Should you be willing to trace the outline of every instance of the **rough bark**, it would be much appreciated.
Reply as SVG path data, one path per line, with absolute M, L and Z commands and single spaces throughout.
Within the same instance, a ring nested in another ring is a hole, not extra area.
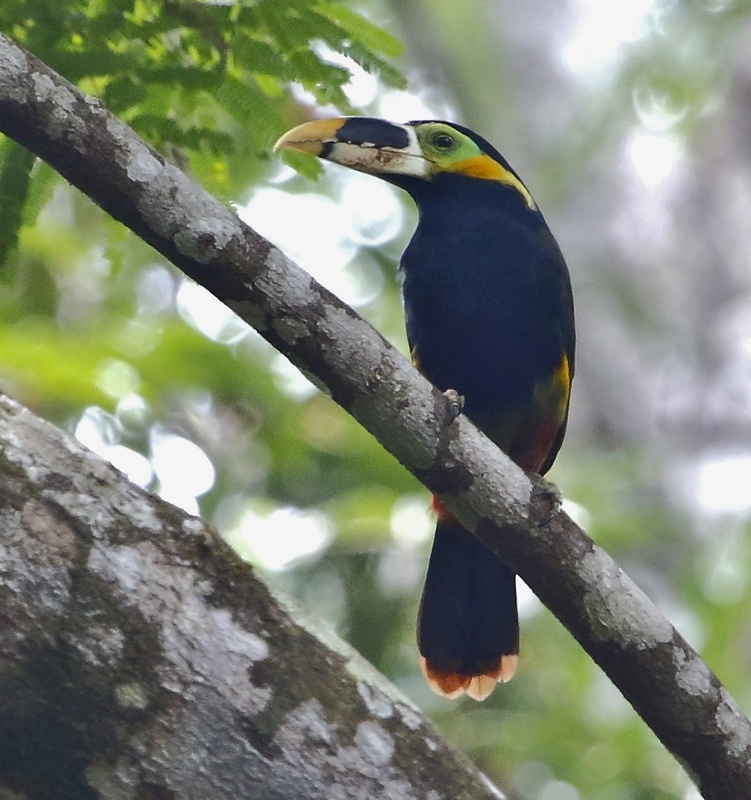
M 0 36 L 0 129 L 41 157 L 190 276 L 208 288 L 318 382 L 432 491 L 489 547 L 502 555 L 580 642 L 659 737 L 687 769 L 707 800 L 751 797 L 751 725 L 711 671 L 623 571 L 558 508 L 555 492 L 542 479 L 527 477 L 463 417 L 451 423 L 445 400 L 377 332 L 218 202 L 135 136 L 129 128 L 17 45 Z
M 115 469 L 68 436 L 7 398 L 0 399 L 0 796 L 68 800 L 104 797 L 121 799 L 270 800 L 351 798 L 395 800 L 427 797 L 475 800 L 500 796 L 467 760 L 444 742 L 431 723 L 346 644 L 324 634 L 267 587 L 204 522 L 128 483 Z

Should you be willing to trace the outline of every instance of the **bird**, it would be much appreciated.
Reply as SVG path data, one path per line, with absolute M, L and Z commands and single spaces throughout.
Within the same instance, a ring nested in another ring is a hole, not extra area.
M 565 436 L 575 364 L 575 322 L 571 279 L 562 253 L 532 194 L 502 155 L 484 138 L 463 125 L 443 120 L 421 120 L 399 123 L 373 117 L 359 116 L 309 120 L 287 132 L 277 142 L 274 149 L 291 148 L 379 178 L 405 191 L 417 205 L 418 224 L 400 262 L 407 340 L 414 365 L 523 470 L 544 475 L 553 463 Z M 419 609 L 417 639 L 422 671 L 434 692 L 452 698 L 465 694 L 475 700 L 486 700 L 498 683 L 510 680 L 518 665 L 519 631 L 515 574 L 502 558 L 483 546 L 435 495 L 436 528 Z

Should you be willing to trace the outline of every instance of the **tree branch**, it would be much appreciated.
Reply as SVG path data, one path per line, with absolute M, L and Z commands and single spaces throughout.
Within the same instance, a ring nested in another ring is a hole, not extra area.
M 444 397 L 417 373 L 405 359 L 363 320 L 146 144 L 91 97 L 85 95 L 10 40 L 0 37 L 0 129 L 47 161 L 66 178 L 199 283 L 207 287 L 327 391 L 451 509 L 491 549 L 501 554 L 581 643 L 697 783 L 705 798 L 739 799 L 751 796 L 751 725 L 711 671 L 623 571 L 557 507 L 554 493 L 542 479 L 527 476 L 463 417 L 450 424 Z

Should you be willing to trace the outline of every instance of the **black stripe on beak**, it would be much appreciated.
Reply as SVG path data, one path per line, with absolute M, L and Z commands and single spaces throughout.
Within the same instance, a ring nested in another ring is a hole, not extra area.
M 351 117 L 336 131 L 336 141 L 358 145 L 373 146 L 379 148 L 405 149 L 410 145 L 408 132 L 402 126 L 396 125 L 381 119 L 366 117 Z

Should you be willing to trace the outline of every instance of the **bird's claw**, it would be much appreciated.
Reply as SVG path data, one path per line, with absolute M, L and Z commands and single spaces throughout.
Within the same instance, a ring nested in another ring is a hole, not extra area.
M 550 523 L 553 518 L 561 509 L 563 502 L 563 496 L 559 488 L 551 483 L 540 479 L 534 486 L 532 496 L 533 501 L 541 497 L 547 504 L 547 508 L 541 509 L 541 513 L 537 520 L 537 527 L 543 527 Z
M 447 408 L 450 422 L 454 421 L 463 411 L 465 400 L 464 396 L 458 393 L 457 390 L 450 388 L 443 392 L 443 394 L 447 401 Z

